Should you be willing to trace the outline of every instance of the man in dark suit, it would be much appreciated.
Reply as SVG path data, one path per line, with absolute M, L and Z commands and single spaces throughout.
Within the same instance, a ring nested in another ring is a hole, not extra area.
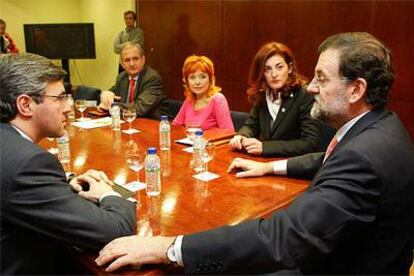
M 149 66 L 145 64 L 145 56 L 143 50 L 140 45 L 132 42 L 125 42 L 121 49 L 120 62 L 125 71 L 118 75 L 115 85 L 107 91 L 102 91 L 100 97 L 100 103 L 98 107 L 100 109 L 108 110 L 116 99 L 123 103 L 132 103 L 135 107 L 138 116 L 159 119 L 161 115 L 167 115 L 168 109 L 167 97 L 164 91 L 162 81 L 160 75 L 153 69 Z
M 314 94 L 315 102 L 311 111 L 312 117 L 327 122 L 338 129 L 336 134 L 326 153 L 317 153 L 293 158 L 280 162 L 262 163 L 239 159 L 234 160 L 228 170 L 240 169 L 246 171 L 237 173 L 237 177 L 258 176 L 269 173 L 284 174 L 295 176 L 314 177 L 308 190 L 294 201 L 287 209 L 276 212 L 268 219 L 259 219 L 231 227 L 225 227 L 196 234 L 174 237 L 164 237 L 148 238 L 128 237 L 117 239 L 105 247 L 96 261 L 100 265 L 116 259 L 107 269 L 112 270 L 129 263 L 139 264 L 146 263 L 176 262 L 184 267 L 186 273 L 262 273 L 288 269 L 298 273 L 315 274 L 407 274 L 413 259 L 412 252 L 414 225 L 414 147 L 411 139 L 396 115 L 384 109 L 394 78 L 389 50 L 377 39 L 368 33 L 344 33 L 331 36 L 319 47 L 320 54 L 314 77 L 308 88 L 309 93 Z
M 35 144 L 45 137 L 58 137 L 63 135 L 66 118 L 69 108 L 63 84 L 64 71 L 45 58 L 34 54 L 8 54 L 0 57 L 1 160 L 1 214 L 1 259 L 0 270 L 2 275 L 19 274 L 31 275 L 36 274 L 55 274 L 57 270 L 57 255 L 64 246 L 75 246 L 87 249 L 97 250 L 114 238 L 135 233 L 135 204 L 121 198 L 119 194 L 114 192 L 108 182 L 106 175 L 102 172 L 91 170 L 73 179 L 68 183 L 63 169 L 57 158 Z M 82 191 L 86 183 L 90 188 Z

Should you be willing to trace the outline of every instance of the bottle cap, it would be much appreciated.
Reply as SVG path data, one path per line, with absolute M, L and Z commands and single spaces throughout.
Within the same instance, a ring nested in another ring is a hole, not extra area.
M 168 120 L 168 116 L 166 115 L 162 115 L 161 118 L 161 120 Z
M 195 135 L 198 136 L 202 136 L 203 134 L 203 130 L 200 129 L 196 131 Z
M 150 147 L 149 149 L 148 147 L 147 153 L 150 154 L 156 154 L 157 152 L 156 148 L 154 147 Z

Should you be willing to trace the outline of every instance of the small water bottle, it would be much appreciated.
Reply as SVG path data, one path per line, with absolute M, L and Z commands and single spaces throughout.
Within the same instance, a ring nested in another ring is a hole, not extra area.
M 64 131 L 64 135 L 58 138 L 57 139 L 58 154 L 58 158 L 62 164 L 67 163 L 70 161 L 70 147 L 69 136 L 66 130 Z
M 206 140 L 203 137 L 203 130 L 197 130 L 195 134 L 195 137 L 193 141 L 193 153 L 192 166 L 194 170 L 198 173 L 204 171 L 204 164 L 201 158 L 203 152 L 206 144 Z
M 116 104 L 112 104 L 111 109 L 110 107 L 110 112 L 112 120 L 112 128 L 114 131 L 118 131 L 121 129 L 120 116 L 121 116 L 120 111 L 120 107 Z
M 163 115 L 162 117 L 161 115 L 161 120 L 159 126 L 159 140 L 160 150 L 164 151 L 165 150 L 170 150 L 171 146 L 170 134 L 171 132 L 171 127 L 167 116 Z
M 146 192 L 148 196 L 157 196 L 160 194 L 161 190 L 161 186 L 160 163 L 160 158 L 158 157 L 156 148 L 152 147 L 150 147 L 147 151 L 147 156 L 145 159 L 145 165 L 146 187 Z
M 74 100 L 71 94 L 68 94 L 67 98 L 67 102 L 70 107 L 70 112 L 69 110 L 68 116 L 67 114 L 69 120 L 72 121 L 75 119 L 74 101 Z

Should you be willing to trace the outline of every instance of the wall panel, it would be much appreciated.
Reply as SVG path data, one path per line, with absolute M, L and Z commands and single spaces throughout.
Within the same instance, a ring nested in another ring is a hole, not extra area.
M 218 83 L 222 88 L 229 101 L 231 109 L 247 111 L 251 108 L 245 93 L 247 86 L 247 76 L 251 60 L 258 49 L 263 43 L 274 40 L 286 43 L 295 53 L 300 71 L 308 78 L 312 78 L 318 55 L 317 47 L 329 35 L 340 32 L 359 31 L 369 31 L 384 41 L 394 51 L 394 61 L 397 77 L 393 90 L 390 107 L 398 113 L 414 138 L 414 115 L 414 97 L 410 85 L 414 77 L 414 32 L 414 1 L 385 1 L 377 0 L 355 1 L 286 1 L 228 1 L 224 0 L 210 1 L 137 1 L 140 8 L 139 22 L 146 32 L 147 53 L 149 61 L 164 77 L 169 97 L 176 99 L 183 99 L 181 81 L 181 68 L 185 57 L 193 53 L 206 55 L 213 59 L 216 67 Z

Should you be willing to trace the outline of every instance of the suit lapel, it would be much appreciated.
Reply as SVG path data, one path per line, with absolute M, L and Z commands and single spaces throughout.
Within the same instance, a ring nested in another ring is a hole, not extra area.
M 291 93 L 287 98 L 283 99 L 283 100 L 276 118 L 271 128 L 269 135 L 269 137 L 273 136 L 274 133 L 277 129 L 280 124 L 284 119 L 285 118 L 287 113 L 295 100 L 298 93 Z
M 379 120 L 388 114 L 389 112 L 383 109 L 377 109 L 371 111 L 364 116 L 354 124 L 351 128 L 345 135 L 343 138 L 334 149 L 328 158 L 332 156 L 339 150 L 343 147 L 351 140 L 366 129 Z
M 128 102 L 128 97 L 127 99 L 128 93 L 128 88 L 129 82 L 127 73 L 125 71 L 125 74 L 121 77 L 120 86 L 120 95 L 123 102 Z
M 135 90 L 134 101 L 136 98 L 142 91 L 141 87 L 143 82 L 143 79 L 146 73 L 148 68 L 146 64 L 143 69 L 139 74 L 138 76 L 138 80 L 135 86 Z

